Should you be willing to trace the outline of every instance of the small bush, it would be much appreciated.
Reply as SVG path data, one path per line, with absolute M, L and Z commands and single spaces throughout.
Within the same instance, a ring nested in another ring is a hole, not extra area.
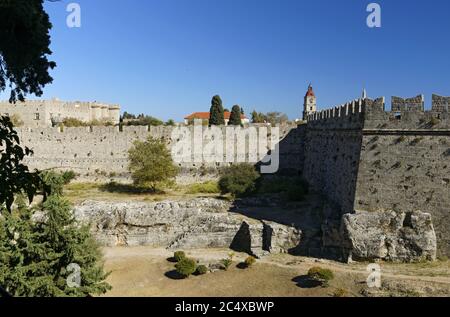
M 187 194 L 200 194 L 198 193 L 207 194 L 218 194 L 221 192 L 217 182 L 213 181 L 209 181 L 203 183 L 190 185 L 187 191 Z
M 333 294 L 333 297 L 345 297 L 349 294 L 348 293 L 345 289 L 340 288 L 336 290 L 335 290 Z
M 195 273 L 199 275 L 203 275 L 207 273 L 208 272 L 208 268 L 204 265 L 199 265 L 199 267 L 198 265 Z
M 402 135 L 401 137 L 400 135 L 400 137 L 396 139 L 395 143 L 398 144 L 404 142 L 406 139 L 406 137 Z
M 256 258 L 252 256 L 250 256 L 246 258 L 244 262 L 246 267 L 250 267 L 256 263 Z
M 420 143 L 424 138 L 422 137 L 418 137 L 416 138 L 409 143 L 411 144 L 409 145 L 414 146 Z
M 328 286 L 329 282 L 330 281 L 334 279 L 334 275 L 332 271 L 328 269 L 324 269 L 319 267 L 312 267 L 308 272 L 308 277 L 315 281 L 319 282 L 324 286 Z
M 446 256 L 439 256 L 438 259 L 438 261 L 445 262 L 449 261 L 449 258 Z
M 196 261 L 192 259 L 187 258 L 183 258 L 182 260 L 178 262 L 175 266 L 177 272 L 182 276 L 186 278 L 190 276 L 191 274 L 195 273 L 197 268 Z
M 76 173 L 74 171 L 70 170 L 62 173 L 62 177 L 66 185 L 70 183 L 70 182 L 76 178 Z
M 234 253 L 229 253 L 228 258 L 223 259 L 220 261 L 222 265 L 223 265 L 225 270 L 229 270 L 228 269 L 231 265 L 233 263 Z
M 253 165 L 245 163 L 230 166 L 223 169 L 220 174 L 219 187 L 222 194 L 231 193 L 234 197 L 238 197 L 245 196 L 252 194 L 256 189 L 256 183 L 260 176 Z
M 176 262 L 180 262 L 182 260 L 186 258 L 186 256 L 185 252 L 181 251 L 176 251 L 174 254 L 174 260 L 175 258 Z
M 81 127 L 86 126 L 86 123 L 78 119 L 74 118 L 65 118 L 64 120 L 63 118 L 62 125 L 65 127 Z
M 219 262 L 224 266 L 224 270 L 228 270 L 232 263 L 232 260 L 227 258 L 225 259 L 223 259 Z
M 15 114 L 14 114 L 10 116 L 10 119 L 14 127 L 22 127 L 24 123 L 21 119 L 19 115 Z
M 430 125 L 433 126 L 435 126 L 439 124 L 440 122 L 440 120 L 434 117 L 430 120 Z

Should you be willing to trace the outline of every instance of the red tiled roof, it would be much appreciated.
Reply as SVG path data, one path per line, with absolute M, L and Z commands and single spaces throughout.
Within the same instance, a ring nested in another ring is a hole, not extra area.
M 188 116 L 183 119 L 189 120 L 196 119 L 209 120 L 210 118 L 210 113 L 208 112 L 195 112 Z M 229 120 L 230 116 L 231 116 L 231 112 L 224 112 L 224 116 L 225 120 Z M 248 118 L 244 115 L 241 115 L 241 120 L 246 119 Z
M 309 97 L 311 96 L 315 97 L 315 95 L 313 89 L 311 85 L 309 85 L 308 90 L 305 97 Z

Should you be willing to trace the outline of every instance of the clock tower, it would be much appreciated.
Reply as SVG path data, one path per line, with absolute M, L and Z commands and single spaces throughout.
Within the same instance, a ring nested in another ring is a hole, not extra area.
M 316 112 L 317 110 L 316 96 L 315 95 L 312 87 L 311 84 L 308 86 L 308 90 L 306 94 L 304 99 L 304 103 L 303 120 L 305 121 L 307 120 L 307 116 Z

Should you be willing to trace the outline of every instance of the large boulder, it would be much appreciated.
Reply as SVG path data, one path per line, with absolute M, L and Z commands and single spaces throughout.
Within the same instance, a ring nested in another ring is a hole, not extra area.
M 92 231 L 99 242 L 106 246 L 135 246 L 142 245 L 174 249 L 215 248 L 230 247 L 259 256 L 267 252 L 286 252 L 300 243 L 301 232 L 293 227 L 248 218 L 238 214 L 229 212 L 231 205 L 228 201 L 210 198 L 200 198 L 187 200 L 147 203 L 133 202 L 121 203 L 97 201 L 87 201 L 74 208 L 74 216 L 83 223 L 91 224 Z
M 437 247 L 436 236 L 433 226 L 430 214 L 420 212 L 420 211 L 407 213 L 390 211 L 383 212 L 359 212 L 355 214 L 347 214 L 343 216 L 341 224 L 341 230 L 342 244 L 350 259 L 357 260 L 370 260 L 379 259 L 388 261 L 411 262 L 426 260 L 435 260 Z

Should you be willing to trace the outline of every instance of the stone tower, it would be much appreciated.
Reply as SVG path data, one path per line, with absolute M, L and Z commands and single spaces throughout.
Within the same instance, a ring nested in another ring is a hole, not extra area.
M 307 120 L 307 116 L 316 112 L 317 110 L 317 106 L 316 97 L 313 90 L 311 84 L 308 86 L 308 90 L 306 94 L 304 99 L 304 103 L 303 120 L 305 121 Z

